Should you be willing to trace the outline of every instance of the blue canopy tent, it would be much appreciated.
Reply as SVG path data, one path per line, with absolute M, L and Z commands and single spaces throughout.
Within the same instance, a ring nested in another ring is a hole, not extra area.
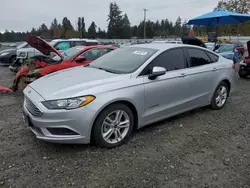
M 212 26 L 216 26 L 216 37 L 217 39 L 218 31 L 218 27 L 219 25 L 228 24 L 237 24 L 245 22 L 250 20 L 250 15 L 246 14 L 242 14 L 229 11 L 228 11 L 224 9 L 217 9 L 212 12 L 208 13 L 192 19 L 186 24 L 191 25 L 197 25 Z

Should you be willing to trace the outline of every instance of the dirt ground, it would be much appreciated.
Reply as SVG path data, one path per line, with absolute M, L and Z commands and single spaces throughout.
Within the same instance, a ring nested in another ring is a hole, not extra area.
M 22 118 L 22 93 L 0 95 L 0 187 L 17 188 L 63 188 L 67 187 L 84 188 L 121 188 L 125 187 L 134 188 L 138 187 L 159 188 L 163 187 L 170 188 L 185 188 L 189 187 L 200 188 L 250 188 L 250 182 L 250 100 L 250 80 L 246 80 L 237 78 L 237 88 L 230 98 L 225 108 L 219 111 L 214 111 L 207 107 L 193 111 L 147 127 L 136 132 L 129 143 L 118 148 L 107 150 L 88 145 L 62 145 L 47 143 L 37 140 L 28 128 L 24 124 Z M 10 86 L 14 75 L 10 73 L 7 67 L 0 67 L 0 85 Z

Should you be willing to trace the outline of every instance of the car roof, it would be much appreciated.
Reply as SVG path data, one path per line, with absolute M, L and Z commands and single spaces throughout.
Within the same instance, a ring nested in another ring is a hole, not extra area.
M 75 38 L 72 38 L 68 39 L 55 39 L 50 42 L 54 42 L 67 41 L 80 41 L 93 42 L 99 42 L 97 40 L 89 39 L 85 39 Z
M 181 44 L 165 43 L 148 43 L 146 44 L 136 44 L 132 46 L 128 46 L 126 47 L 131 47 L 146 48 L 158 50 L 164 51 L 172 48 L 181 47 L 192 47 L 200 49 L 204 49 L 203 50 L 207 48 L 205 48 L 193 45 Z

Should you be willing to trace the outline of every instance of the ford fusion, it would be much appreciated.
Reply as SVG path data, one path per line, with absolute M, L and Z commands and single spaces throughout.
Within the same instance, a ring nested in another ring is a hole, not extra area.
M 25 121 L 37 138 L 45 141 L 59 143 L 77 143 L 86 144 L 92 142 L 101 147 L 109 148 L 118 146 L 128 141 L 133 131 L 151 123 L 203 106 L 210 105 L 214 109 L 221 109 L 225 104 L 230 93 L 233 89 L 235 72 L 233 62 L 213 52 L 200 47 L 181 44 L 140 44 L 138 45 L 128 46 L 111 52 L 96 60 L 90 65 L 73 68 L 53 73 L 37 80 L 29 85 L 24 91 L 25 98 L 23 107 Z

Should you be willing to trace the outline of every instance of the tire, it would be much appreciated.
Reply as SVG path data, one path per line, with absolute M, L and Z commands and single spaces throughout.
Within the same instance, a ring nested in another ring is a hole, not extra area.
M 132 133 L 134 125 L 134 116 L 131 110 L 128 106 L 125 105 L 120 103 L 116 103 L 109 106 L 104 109 L 98 116 L 94 124 L 94 126 L 92 132 L 92 138 L 95 144 L 100 147 L 107 148 L 113 148 L 121 145 L 127 142 L 129 139 Z M 114 121 L 111 122 L 107 120 L 107 116 L 111 120 L 115 120 L 118 111 L 119 111 L 120 116 L 122 113 L 121 120 L 116 122 Z M 128 123 L 124 123 L 122 129 L 121 127 L 119 128 L 118 122 L 125 122 L 126 119 L 130 122 Z M 106 139 L 104 139 L 105 135 L 106 133 Z M 117 135 L 119 135 L 123 138 L 118 138 L 120 137 Z M 105 124 L 103 123 L 106 122 Z M 109 132 L 110 134 L 107 133 Z
M 247 78 L 248 75 L 246 71 L 239 71 L 238 73 L 241 78 Z
M 211 101 L 211 105 L 212 109 L 217 110 L 222 109 L 225 105 L 227 101 L 229 94 L 229 90 L 228 86 L 225 82 L 221 82 L 217 87 L 218 88 L 216 88 Z M 225 91 L 225 92 L 222 91 L 226 90 Z M 218 98 L 219 97 L 221 98 Z
M 9 61 L 10 65 L 12 65 L 16 60 L 16 56 L 12 56 Z

